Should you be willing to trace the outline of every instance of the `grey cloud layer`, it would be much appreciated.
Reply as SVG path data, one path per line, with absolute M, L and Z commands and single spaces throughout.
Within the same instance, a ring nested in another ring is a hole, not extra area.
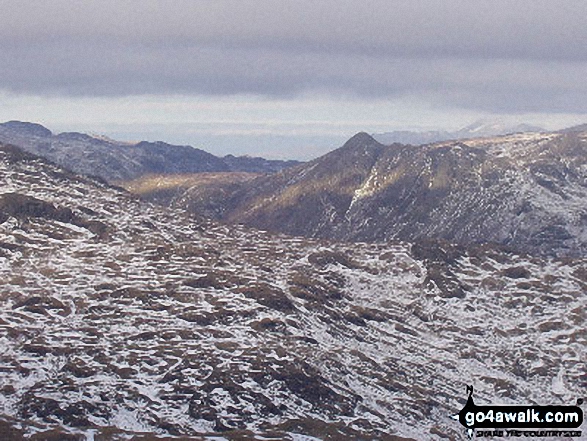
M 286 96 L 308 91 L 386 97 L 412 95 L 450 105 L 500 111 L 524 111 L 587 112 L 587 27 L 583 22 L 587 14 L 587 3 L 582 0 L 505 0 L 305 1 L 246 0 L 182 1 L 79 1 L 0 1 L 0 88 L 19 92 L 98 96 L 151 93 L 212 94 L 250 93 Z

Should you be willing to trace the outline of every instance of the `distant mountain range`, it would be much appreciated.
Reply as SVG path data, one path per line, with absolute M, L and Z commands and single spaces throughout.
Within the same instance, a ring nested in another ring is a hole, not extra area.
M 587 132 L 582 125 L 555 132 L 534 131 L 500 136 L 478 137 L 413 146 L 401 144 L 384 145 L 366 133 L 357 134 L 342 147 L 307 163 L 228 156 L 221 158 L 191 147 L 145 142 L 129 145 L 78 133 L 54 134 L 38 124 L 10 122 L 0 125 L 0 140 L 18 145 L 79 173 L 98 176 L 122 186 L 148 200 L 225 221 L 293 235 L 351 241 L 371 241 L 441 239 L 460 244 L 496 243 L 524 252 L 553 255 L 583 255 L 587 250 Z M 498 127 L 476 124 L 458 132 L 462 134 L 497 132 Z M 516 126 L 521 131 L 529 126 Z
M 381 133 L 376 133 L 372 135 L 377 141 L 383 144 L 401 143 L 405 144 L 418 145 L 442 141 L 494 136 L 517 133 L 534 132 L 545 132 L 546 130 L 540 127 L 523 123 L 521 124 L 511 125 L 499 120 L 479 120 L 474 123 L 456 131 L 397 131 Z
M 41 125 L 27 122 L 10 121 L 0 124 L 0 142 L 10 143 L 19 146 L 27 151 L 44 157 L 77 173 L 98 176 L 110 182 L 118 182 L 130 180 L 149 174 L 180 174 L 206 172 L 241 172 L 272 173 L 299 163 L 298 161 L 267 160 L 262 158 L 253 158 L 245 156 L 237 157 L 231 155 L 221 158 L 199 149 L 188 146 L 180 146 L 159 142 L 140 142 L 134 144 L 119 142 L 102 137 L 75 132 L 55 134 Z

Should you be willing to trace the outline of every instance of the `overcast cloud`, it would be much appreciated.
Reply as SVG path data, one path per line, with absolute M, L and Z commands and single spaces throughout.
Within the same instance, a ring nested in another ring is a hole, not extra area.
M 3 1 L 0 18 L 0 75 L 2 88 L 19 92 L 97 96 L 141 94 L 229 94 L 248 93 L 289 97 L 307 91 L 368 96 L 428 95 L 445 103 L 491 110 L 583 112 L 587 110 L 587 25 L 587 2 L 580 0 L 507 0 L 303 1 L 250 0 L 170 1 L 53 0 L 49 1 Z
M 83 97 L 160 96 L 208 96 L 247 95 L 290 100 L 310 94 L 357 100 L 414 100 L 445 109 L 467 109 L 473 112 L 514 114 L 587 113 L 587 3 L 583 0 L 288 0 L 90 0 L 12 1 L 0 0 L 0 91 L 21 96 Z

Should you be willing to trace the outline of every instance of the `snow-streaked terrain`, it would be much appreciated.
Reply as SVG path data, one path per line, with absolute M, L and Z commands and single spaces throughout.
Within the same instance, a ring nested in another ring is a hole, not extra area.
M 355 135 L 342 147 L 304 165 L 288 169 L 278 174 L 260 177 L 244 184 L 221 213 L 223 219 L 267 230 L 311 237 L 350 241 L 387 242 L 391 240 L 416 241 L 424 239 L 442 239 L 466 245 L 490 242 L 508 246 L 517 251 L 548 256 L 585 256 L 587 252 L 587 132 L 565 133 L 521 133 L 506 136 L 443 142 L 419 146 L 395 144 L 384 147 L 364 132 Z M 206 207 L 187 192 L 185 198 L 178 198 L 172 203 L 197 211 L 198 205 Z
M 1 148 L 0 159 L 0 418 L 27 435 L 48 430 L 81 434 L 82 439 L 113 439 L 117 436 L 139 434 L 204 436 L 208 439 L 410 439 L 461 439 L 463 431 L 449 416 L 459 411 L 466 400 L 465 385 L 474 384 L 477 403 L 572 404 L 587 391 L 586 317 L 587 265 L 586 259 L 540 259 L 485 247 L 465 249 L 438 242 L 372 244 L 323 242 L 270 234 L 237 226 L 225 226 L 141 202 L 121 190 L 70 173 L 11 148 Z

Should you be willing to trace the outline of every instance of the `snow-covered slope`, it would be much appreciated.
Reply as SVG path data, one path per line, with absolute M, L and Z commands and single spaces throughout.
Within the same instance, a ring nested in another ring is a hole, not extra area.
M 463 407 L 467 383 L 475 385 L 477 403 L 572 404 L 587 388 L 585 316 L 587 284 L 587 262 L 583 259 L 540 259 L 508 253 L 491 247 L 464 249 L 440 242 L 369 244 L 344 244 L 274 235 L 238 226 L 223 226 L 141 202 L 123 191 L 89 179 L 78 177 L 11 147 L 1 147 L 0 162 L 0 431 L 29 434 L 52 430 L 57 439 L 67 433 L 79 434 L 84 439 L 127 439 L 146 433 L 163 437 L 182 435 L 202 439 L 365 439 L 458 439 L 462 429 L 449 416 Z
M 455 131 L 444 131 L 440 130 L 419 132 L 415 131 L 398 131 L 372 134 L 377 141 L 386 144 L 399 143 L 417 145 L 449 140 L 456 140 L 483 137 L 489 137 L 516 133 L 539 132 L 545 132 L 546 130 L 537 126 L 524 123 L 518 124 L 508 124 L 506 121 L 498 119 L 481 119 L 467 126 Z

